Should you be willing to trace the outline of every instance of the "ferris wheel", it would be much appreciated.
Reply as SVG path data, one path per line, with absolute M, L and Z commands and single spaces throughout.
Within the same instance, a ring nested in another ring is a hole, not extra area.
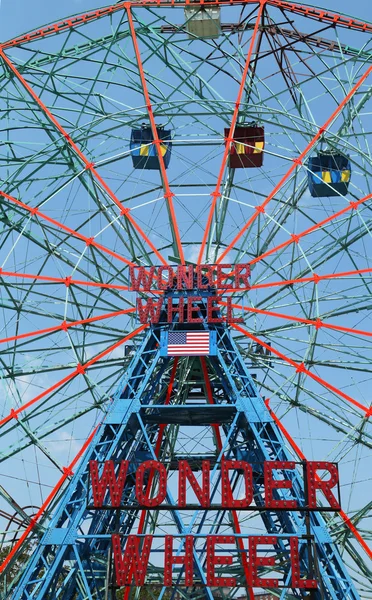
M 231 326 L 235 341 L 293 456 L 339 463 L 343 512 L 327 517 L 328 528 L 363 600 L 371 597 L 371 478 L 368 460 L 372 448 L 371 405 L 372 178 L 371 121 L 372 24 L 361 19 L 281 0 L 193 2 L 122 2 L 47 25 L 0 45 L 1 124 L 0 259 L 2 326 L 0 344 L 2 398 L 0 418 L 0 490 L 1 544 L 7 569 L 6 555 L 43 531 L 96 427 L 101 423 L 125 371 L 144 339 L 147 327 L 139 323 L 129 267 L 250 264 L 250 288 L 228 291 L 235 314 L 243 320 Z M 191 435 L 182 442 L 187 452 L 204 438 Z M 219 304 L 222 316 L 228 310 L 225 296 Z

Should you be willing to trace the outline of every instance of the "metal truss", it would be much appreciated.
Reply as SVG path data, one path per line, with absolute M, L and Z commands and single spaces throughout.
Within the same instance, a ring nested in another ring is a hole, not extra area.
M 197 388 L 190 375 L 185 384 L 174 375 L 170 384 L 171 370 L 175 372 L 171 359 L 159 357 L 159 330 L 152 327 L 130 365 L 111 402 L 104 421 L 98 428 L 77 470 L 65 491 L 48 529 L 40 541 L 27 568 L 15 589 L 5 597 L 14 599 L 75 598 L 104 598 L 107 581 L 107 558 L 110 554 L 111 532 L 118 531 L 122 537 L 134 531 L 139 509 L 120 511 L 119 524 L 117 511 L 93 511 L 86 507 L 92 502 L 89 484 L 89 460 L 130 460 L 135 464 L 146 456 L 163 459 L 171 463 L 176 458 L 167 447 L 165 436 L 159 452 L 155 449 L 160 423 L 173 423 L 179 426 L 218 423 L 224 435 L 223 453 L 226 458 L 249 461 L 255 465 L 255 502 L 259 507 L 265 505 L 262 464 L 265 460 L 292 461 L 293 457 L 287 450 L 281 433 L 264 402 L 260 396 L 228 329 L 218 326 L 218 352 L 215 358 L 201 359 L 208 391 L 203 402 L 196 404 L 187 399 Z M 329 535 L 320 513 L 311 513 L 311 530 L 314 540 L 321 584 L 315 598 L 350 599 L 359 598 L 335 545 Z M 262 515 L 264 525 L 268 533 L 279 536 L 278 555 L 282 559 L 289 556 L 288 535 L 301 535 L 306 531 L 304 516 L 293 512 L 264 511 Z M 174 508 L 169 511 L 179 534 L 184 535 L 194 530 L 199 535 L 206 531 L 210 534 L 226 533 L 225 515 L 218 512 L 211 524 L 205 516 L 198 521 L 198 510 L 192 516 L 191 523 L 186 523 L 180 509 Z M 282 490 L 277 496 L 287 500 L 291 497 L 304 501 L 303 481 L 296 471 L 292 475 L 293 497 Z M 205 583 L 204 567 L 205 548 L 203 553 L 195 553 L 194 557 L 201 583 Z M 154 528 L 153 521 L 159 524 L 160 516 L 153 516 L 141 530 L 141 536 Z M 154 564 L 147 574 L 152 585 L 161 580 Z M 135 494 L 133 481 L 124 491 L 128 505 Z M 169 385 L 183 401 L 169 404 Z M 289 582 L 290 571 L 284 567 L 282 576 L 284 584 Z M 222 457 L 221 448 L 217 448 L 215 472 Z M 308 556 L 303 552 L 302 566 L 308 570 Z M 207 597 L 212 598 L 213 592 L 207 588 L 203 591 Z M 168 503 L 175 506 L 172 494 L 168 492 Z M 213 412 L 207 410 L 209 399 L 213 402 Z M 234 482 L 234 488 L 238 488 L 239 475 Z M 182 386 L 187 388 L 187 395 L 182 395 Z M 283 590 L 281 597 L 285 598 L 288 590 Z M 247 585 L 242 577 L 240 585 Z M 244 572 L 244 560 L 240 557 Z
M 298 460 L 324 458 L 341 463 L 343 513 L 325 517 L 328 532 L 339 550 L 326 538 L 318 538 L 332 558 L 329 571 L 320 553 L 319 567 L 334 593 L 349 593 L 340 555 L 361 597 L 372 598 L 370 532 L 371 506 L 365 493 L 370 478 L 365 467 L 372 447 L 370 385 L 372 353 L 370 343 L 371 278 L 372 268 L 368 246 L 372 231 L 371 210 L 371 24 L 362 19 L 282 0 L 215 1 L 224 16 L 219 40 L 189 39 L 184 22 L 184 2 L 162 0 L 158 2 L 121 2 L 62 20 L 0 44 L 1 131 L 0 258 L 2 329 L 0 335 L 0 370 L 3 399 L 0 416 L 0 534 L 0 545 L 8 554 L 0 568 L 3 577 L 0 595 L 10 592 L 8 574 L 20 551 L 40 538 L 59 509 L 74 477 L 85 477 L 79 466 L 103 432 L 105 419 L 125 371 L 132 377 L 134 367 L 145 377 L 145 365 L 131 358 L 157 333 L 138 326 L 134 296 L 130 289 L 129 267 L 205 262 L 250 262 L 252 274 L 249 290 L 229 290 L 220 301 L 221 314 L 226 314 L 227 294 L 245 323 L 220 336 L 220 357 L 201 364 L 183 359 L 159 372 L 164 359 L 152 362 L 154 347 L 145 358 L 159 403 L 184 404 L 195 380 L 206 398 L 240 406 L 235 430 L 231 422 L 206 430 L 207 446 L 234 456 L 260 435 L 257 457 L 269 456 L 277 438 L 285 456 L 287 445 Z M 352 175 L 347 197 L 309 198 L 307 157 L 322 150 L 336 151 L 351 157 Z M 167 124 L 173 133 L 171 166 L 156 173 L 132 169 L 129 147 L 130 131 L 146 121 L 158 146 L 157 124 Z M 255 120 L 265 127 L 264 167 L 260 169 L 231 169 L 224 129 Z M 178 435 L 179 425 L 146 427 L 136 424 L 144 449 L 149 439 L 163 456 L 195 453 L 191 434 Z M 253 384 L 265 426 L 247 425 L 236 392 L 240 378 Z M 232 511 L 219 522 L 206 521 L 210 531 L 223 531 L 227 524 L 238 536 L 257 524 L 252 516 Z M 148 514 L 133 515 L 133 527 L 141 535 L 157 525 Z M 298 531 L 299 515 L 285 523 L 269 515 L 263 525 L 282 531 L 288 526 Z M 160 520 L 179 534 L 188 520 L 169 517 Z M 86 582 L 70 569 L 70 595 L 76 583 L 83 599 Z M 48 544 L 33 559 L 46 555 L 53 565 L 58 552 Z M 91 541 L 76 537 L 74 563 Z M 242 578 L 247 567 L 240 541 L 241 561 L 234 565 Z M 67 566 L 57 558 L 58 581 L 67 576 Z M 239 364 L 229 364 L 231 343 L 237 347 Z M 97 590 L 106 577 L 101 564 L 97 568 Z M 314 527 L 323 527 L 323 517 L 311 516 Z M 205 442 L 201 432 L 194 446 Z M 222 377 L 227 389 L 217 388 Z

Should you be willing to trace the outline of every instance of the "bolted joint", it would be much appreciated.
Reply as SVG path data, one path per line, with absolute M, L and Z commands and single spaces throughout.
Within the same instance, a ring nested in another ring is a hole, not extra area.
M 317 330 L 321 328 L 322 326 L 323 328 L 323 323 L 318 317 L 315 322 L 315 326 Z
M 86 370 L 84 366 L 79 363 L 78 364 L 76 368 L 76 373 L 79 374 L 85 374 L 85 372 Z
M 16 419 L 14 420 L 18 420 L 19 419 L 18 414 L 14 409 L 11 409 L 10 413 L 10 417 Z
M 68 327 L 68 325 L 66 321 L 63 321 L 61 325 L 61 329 L 64 331 L 67 331 Z
M 321 278 L 320 276 L 314 273 L 313 276 L 313 280 L 315 284 L 318 284 Z

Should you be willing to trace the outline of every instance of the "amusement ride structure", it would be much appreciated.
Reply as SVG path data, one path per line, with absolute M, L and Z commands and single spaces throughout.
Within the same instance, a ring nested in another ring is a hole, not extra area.
M 1 304 L 3 320 L 0 344 L 2 393 L 0 436 L 1 598 L 8 600 L 112 600 L 116 598 L 253 598 L 262 587 L 282 599 L 353 600 L 372 598 L 371 569 L 371 405 L 371 183 L 372 23 L 323 9 L 280 0 L 140 1 L 118 3 L 50 24 L 0 44 L 2 137 L 1 152 Z

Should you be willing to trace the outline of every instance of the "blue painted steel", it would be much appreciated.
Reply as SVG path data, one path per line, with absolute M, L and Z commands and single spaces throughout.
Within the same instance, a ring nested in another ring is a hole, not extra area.
M 150 456 L 155 458 L 154 447 L 159 425 L 147 420 L 145 407 L 158 411 L 170 410 L 173 418 L 185 411 L 185 405 L 164 406 L 172 360 L 162 355 L 163 336 L 169 325 L 150 328 L 139 350 L 134 356 L 108 408 L 106 417 L 59 502 L 46 532 L 41 539 L 15 589 L 8 594 L 8 600 L 49 600 L 54 597 L 63 600 L 105 600 L 108 555 L 110 546 L 110 532 L 117 530 L 125 537 L 132 531 L 137 511 L 120 511 L 118 523 L 115 511 L 95 511 L 87 508 L 92 501 L 89 483 L 89 460 L 103 461 L 129 459 L 134 466 Z M 214 375 L 211 379 L 212 393 L 216 405 L 209 420 L 215 424 L 220 410 L 232 405 L 231 418 L 221 420 L 224 436 L 223 448 L 219 451 L 216 464 L 211 474 L 213 495 L 220 480 L 219 464 L 223 456 L 247 461 L 254 464 L 254 496 L 256 504 L 262 506 L 265 502 L 262 463 L 267 460 L 293 461 L 279 430 L 258 391 L 228 328 L 223 324 L 210 326 L 204 323 L 200 328 L 208 328 L 216 339 L 216 354 L 207 358 L 208 367 Z M 310 515 L 311 532 L 315 541 L 320 578 L 324 584 L 324 600 L 360 600 L 336 547 L 327 531 L 324 520 L 320 513 L 315 512 Z M 302 536 L 306 531 L 303 513 L 292 511 L 282 512 L 266 511 L 260 513 L 267 532 L 278 537 L 277 551 L 284 563 L 289 565 L 289 536 Z M 192 530 L 192 535 L 206 535 L 203 531 L 206 515 L 195 511 L 190 524 L 186 525 L 180 512 L 175 508 L 172 513 L 175 526 L 181 539 Z M 298 471 L 286 470 L 285 477 L 292 480 L 292 489 L 277 489 L 277 498 L 304 500 L 303 482 Z M 194 553 L 195 568 L 201 580 L 205 582 L 205 546 L 200 553 Z M 221 531 L 224 512 L 219 512 L 207 533 L 215 534 Z M 206 404 L 188 404 L 187 409 L 197 416 L 207 414 Z M 307 545 L 302 541 L 301 567 L 305 572 L 308 567 Z M 134 483 L 128 490 L 127 503 L 135 503 Z M 214 591 L 205 586 L 205 597 L 212 600 Z M 295 598 L 307 598 L 305 591 L 293 591 Z M 167 501 L 175 507 L 173 496 L 168 489 Z M 290 581 L 290 566 L 283 575 L 285 581 Z M 182 553 L 182 539 L 174 552 Z M 166 588 L 160 588 L 158 599 L 163 597 Z M 234 489 L 240 479 L 238 474 L 232 483 Z M 321 592 L 317 591 L 314 598 L 322 600 Z M 188 382 L 176 381 L 175 385 L 180 387 Z M 288 591 L 283 591 L 282 598 L 287 597 Z

